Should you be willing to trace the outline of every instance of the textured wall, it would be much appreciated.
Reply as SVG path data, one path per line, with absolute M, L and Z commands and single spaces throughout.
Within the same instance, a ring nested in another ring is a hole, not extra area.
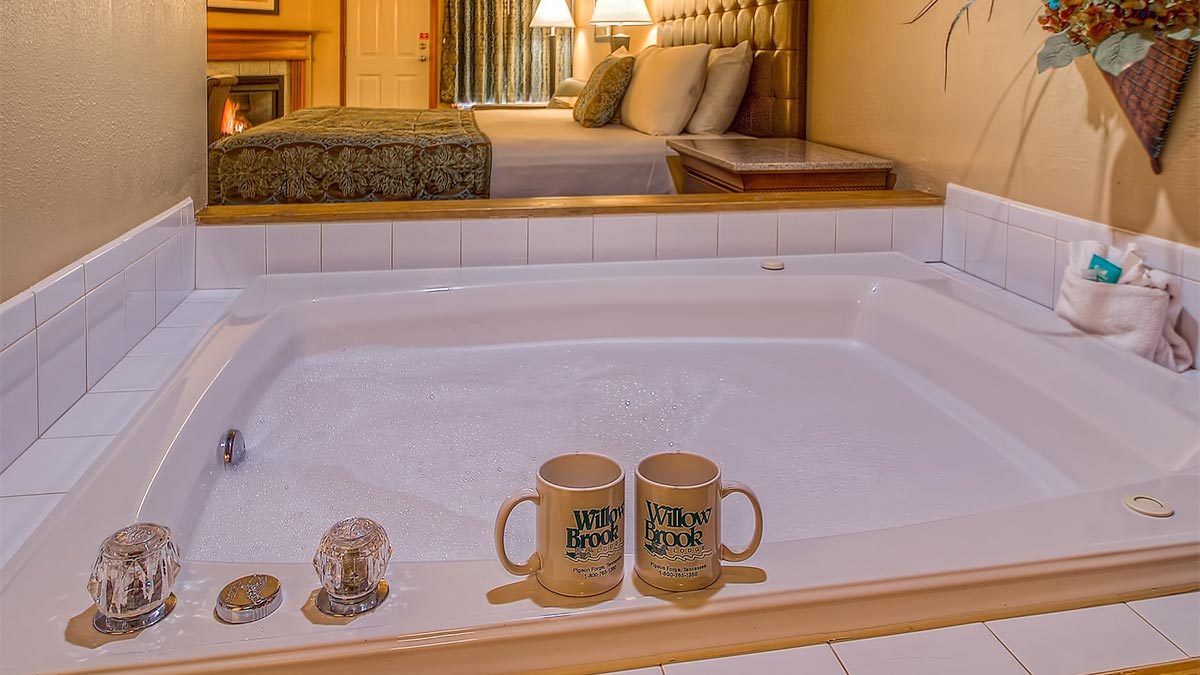
M 595 5 L 594 0 L 575 0 L 574 5 L 574 12 L 576 23 L 576 29 L 573 47 L 572 74 L 574 78 L 587 80 L 595 66 L 611 53 L 611 45 L 607 40 L 598 42 L 594 39 L 595 29 L 589 24 Z M 618 30 L 614 27 L 614 32 L 624 32 L 630 36 L 630 48 L 635 54 L 648 46 L 656 43 L 656 29 L 651 26 L 627 26 Z M 653 7 L 653 2 L 648 2 L 649 7 Z
M 205 44 L 205 0 L 0 0 L 0 78 L 4 91 L 0 114 L 0 299 L 11 297 L 59 268 L 190 195 L 200 206 L 204 198 L 206 129 Z
M 950 181 L 1016 200 L 1193 245 L 1200 244 L 1200 67 L 1192 75 L 1163 158 L 1164 174 L 1156 177 L 1100 72 L 1088 58 L 1065 70 L 1036 74 L 1035 55 L 1046 35 L 1032 22 L 1039 0 L 999 1 L 989 23 L 986 10 L 973 12 L 969 34 L 963 24 L 950 45 L 950 88 L 943 93 L 943 53 L 946 31 L 960 2 L 947 0 L 917 25 L 903 26 L 926 2 L 922 0 L 859 2 L 812 0 L 811 10 L 809 138 L 898 160 L 901 186 L 941 192 Z

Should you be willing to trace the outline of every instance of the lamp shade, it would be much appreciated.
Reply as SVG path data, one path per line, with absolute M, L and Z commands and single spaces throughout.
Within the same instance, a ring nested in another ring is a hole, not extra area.
M 572 28 L 575 24 L 573 16 L 565 0 L 540 0 L 536 8 L 530 24 L 530 28 L 538 28 L 557 27 Z
M 590 23 L 594 25 L 648 25 L 653 23 L 644 0 L 596 0 L 595 8 Z

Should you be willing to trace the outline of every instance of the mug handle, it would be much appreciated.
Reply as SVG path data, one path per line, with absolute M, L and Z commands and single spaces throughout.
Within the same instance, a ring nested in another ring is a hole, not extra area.
M 500 562 L 507 571 L 514 575 L 528 575 L 537 572 L 541 567 L 541 559 L 536 550 L 524 563 L 518 564 L 513 562 L 508 556 L 505 548 L 504 535 L 507 522 L 514 508 L 522 502 L 529 501 L 540 506 L 540 496 L 535 490 L 525 489 L 512 494 L 506 498 L 498 513 L 495 525 L 494 536 L 495 548 Z
M 763 533 L 763 517 L 760 503 L 752 490 L 744 484 L 734 481 L 722 482 L 720 490 L 720 498 L 724 499 L 731 494 L 738 493 L 745 495 L 753 508 L 755 517 L 755 526 L 754 533 L 750 542 L 744 550 L 735 552 L 721 543 L 720 550 L 720 559 L 724 561 L 733 562 L 743 561 L 751 557 L 759 547 Z

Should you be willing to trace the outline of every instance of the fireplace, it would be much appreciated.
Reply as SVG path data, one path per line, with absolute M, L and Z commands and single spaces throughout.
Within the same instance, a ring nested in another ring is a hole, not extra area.
M 241 75 L 231 89 L 223 111 L 221 129 L 223 135 L 232 135 L 250 128 L 281 117 L 284 112 L 284 75 Z

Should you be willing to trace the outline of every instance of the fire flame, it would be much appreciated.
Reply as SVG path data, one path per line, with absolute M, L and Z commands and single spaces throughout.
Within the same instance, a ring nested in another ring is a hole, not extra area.
M 221 127 L 222 134 L 227 136 L 235 134 L 245 130 L 249 126 L 246 120 L 237 116 L 239 107 L 238 103 L 230 99 L 227 99 L 222 112 Z

